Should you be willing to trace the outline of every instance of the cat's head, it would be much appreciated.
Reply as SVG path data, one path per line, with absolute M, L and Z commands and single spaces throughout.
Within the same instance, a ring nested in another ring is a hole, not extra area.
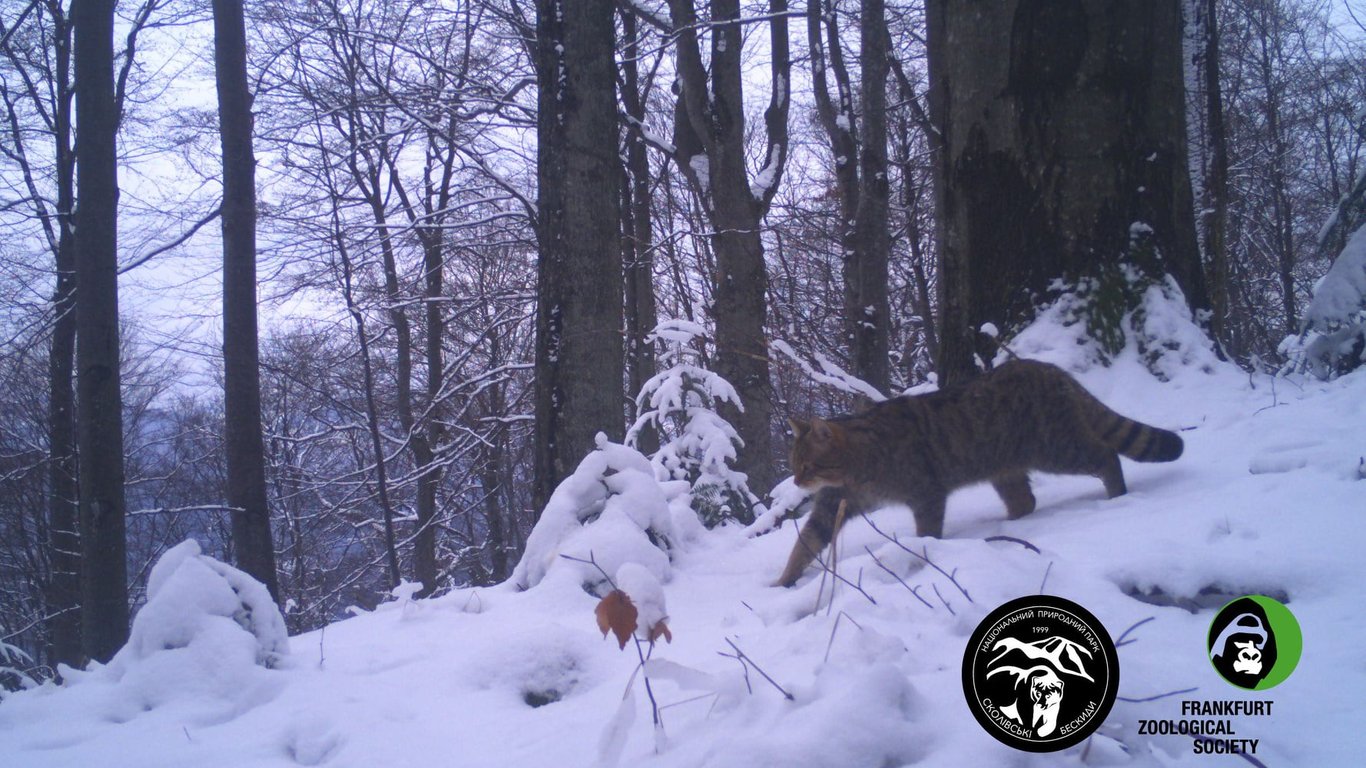
M 788 419 L 795 437 L 790 457 L 795 483 L 804 490 L 814 491 L 826 486 L 844 486 L 848 480 L 849 450 L 848 437 L 842 425 L 818 418 L 805 422 L 795 419 Z

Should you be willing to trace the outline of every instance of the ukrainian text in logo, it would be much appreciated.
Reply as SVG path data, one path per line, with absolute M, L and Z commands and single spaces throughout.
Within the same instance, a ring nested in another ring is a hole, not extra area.
M 968 707 L 985 730 L 1004 744 L 1031 752 L 1059 751 L 1083 741 L 1103 723 L 1116 699 L 1119 680 L 1118 656 L 1113 642 L 1099 621 L 1081 606 L 1058 596 L 1038 595 L 1013 600 L 992 611 L 973 632 L 964 656 L 962 675 Z

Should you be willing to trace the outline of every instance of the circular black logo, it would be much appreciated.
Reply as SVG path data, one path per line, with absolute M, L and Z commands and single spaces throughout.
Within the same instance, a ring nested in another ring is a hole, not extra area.
M 1115 702 L 1120 678 L 1116 647 L 1099 621 L 1080 605 L 1056 596 L 1038 595 L 1010 601 L 990 613 L 974 631 L 964 655 L 962 681 L 969 708 L 986 732 L 1007 745 L 1030 752 L 1050 752 L 1064 749 L 1083 741 L 1102 724 Z

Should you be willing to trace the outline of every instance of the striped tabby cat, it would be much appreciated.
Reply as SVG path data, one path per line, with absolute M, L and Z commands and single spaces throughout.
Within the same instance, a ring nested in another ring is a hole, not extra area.
M 842 521 L 891 502 L 911 506 L 920 536 L 942 536 L 946 498 L 951 491 L 981 481 L 991 481 L 1012 520 L 1028 514 L 1036 508 L 1028 477 L 1029 470 L 1100 477 L 1111 499 L 1127 492 L 1118 455 L 1145 462 L 1173 461 L 1181 455 L 1184 443 L 1177 434 L 1134 421 L 1109 410 L 1062 369 L 1039 361 L 1015 360 L 968 382 L 926 395 L 901 397 L 874 404 L 860 414 L 790 422 L 796 436 L 790 459 L 796 482 L 803 490 L 818 491 L 813 508 L 777 584 L 790 587 L 836 534 L 839 503 L 848 502 Z

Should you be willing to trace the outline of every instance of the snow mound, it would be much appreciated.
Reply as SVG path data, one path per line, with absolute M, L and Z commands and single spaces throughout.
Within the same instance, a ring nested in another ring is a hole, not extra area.
M 0 721 L 0 729 L 19 726 L 65 734 L 54 742 L 50 737 L 33 742 L 41 747 L 69 746 L 105 733 L 108 728 L 142 719 L 205 727 L 228 722 L 276 698 L 285 685 L 282 671 L 272 671 L 289 657 L 289 642 L 283 618 L 264 586 L 239 570 L 202 554 L 198 543 L 190 539 L 165 552 L 149 574 L 147 601 L 134 618 L 129 641 L 106 666 L 93 662 L 86 671 L 62 666 L 63 686 L 48 682 L 24 697 L 11 697 Z
M 580 583 L 597 588 L 626 563 L 636 563 L 647 569 L 657 580 L 667 581 L 671 572 L 669 553 L 680 543 L 694 536 L 701 526 L 691 508 L 687 481 L 657 481 L 650 461 L 631 447 L 612 443 L 599 433 L 596 449 L 588 454 L 573 473 L 558 485 L 528 538 L 523 557 L 514 570 L 511 581 L 521 589 L 534 587 L 556 570 L 574 575 Z
M 1192 315 L 1183 293 L 1171 276 L 1165 276 L 1161 282 L 1148 286 L 1144 291 L 1139 307 L 1125 318 L 1126 334 L 1149 370 L 1162 381 L 1169 381 L 1190 371 L 1211 373 L 1220 365 L 1213 343 Z
M 1039 360 L 1051 363 L 1074 373 L 1089 370 L 1103 362 L 1104 356 L 1099 344 L 1088 335 L 1086 319 L 1086 300 L 1075 293 L 1065 291 L 1053 302 L 1040 310 L 1033 321 L 1007 342 L 1009 351 L 1003 348 L 992 362 L 997 366 L 1009 360 L 1012 352 L 1018 357 Z
M 1314 286 L 1312 299 L 1305 311 L 1300 334 L 1287 337 L 1277 350 L 1288 358 L 1287 370 L 1306 369 L 1322 380 L 1354 369 L 1366 361 L 1366 225 L 1355 231 L 1328 271 Z
M 1132 289 L 1142 287 L 1137 306 L 1125 314 L 1120 324 L 1125 344 L 1124 349 L 1112 356 L 1107 354 L 1088 326 L 1089 295 L 1096 291 L 1089 284 L 1077 292 L 1063 292 L 1050 304 L 1040 309 L 1035 319 L 1008 342 L 1009 352 L 1002 348 L 993 361 L 998 366 L 1014 356 L 1052 363 L 1073 373 L 1083 373 L 1134 354 L 1158 380 L 1167 381 L 1192 371 L 1211 373 L 1221 365 L 1212 342 L 1193 316 L 1182 291 L 1170 275 L 1143 287 L 1137 276 L 1125 277 Z
M 243 660 L 269 668 L 275 667 L 289 652 L 288 636 L 283 618 L 265 586 L 238 569 L 202 554 L 199 544 L 193 540 L 187 540 L 167 551 L 153 567 L 148 580 L 147 601 L 134 620 L 128 644 L 110 661 L 110 671 L 126 670 L 161 653 L 181 649 L 197 652 L 217 649 L 232 659 Z
M 1361 227 L 1354 233 L 1328 271 L 1314 286 L 1313 297 L 1305 311 L 1304 322 L 1307 327 L 1329 331 L 1350 320 L 1354 313 L 1361 311 L 1366 302 L 1366 227 Z

